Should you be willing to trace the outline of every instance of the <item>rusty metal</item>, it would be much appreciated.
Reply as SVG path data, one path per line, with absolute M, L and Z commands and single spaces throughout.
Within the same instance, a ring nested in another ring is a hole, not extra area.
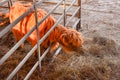
M 66 14 L 66 0 L 63 0 L 64 7 L 63 11 L 64 15 L 63 21 L 65 21 L 63 23 L 65 27 L 66 21 L 66 17 L 67 19 Z
M 81 18 L 81 0 L 78 0 L 78 5 L 80 8 L 78 11 L 78 18 L 82 19 Z M 77 30 L 81 29 L 81 19 L 77 25 L 77 29 L 76 27 Z

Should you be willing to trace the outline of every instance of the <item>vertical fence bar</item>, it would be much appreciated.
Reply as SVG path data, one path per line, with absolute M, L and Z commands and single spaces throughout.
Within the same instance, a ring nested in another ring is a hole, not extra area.
M 30 31 L 19 41 L 18 41 L 14 47 L 11 47 L 13 48 L 9 50 L 0 60 L 0 67 L 8 58 L 9 57 L 13 54 L 13 53 L 21 44 L 21 42 L 22 44 L 24 40 L 25 41 L 28 36 L 35 30 L 35 26 L 30 30 L 32 31 Z M 33 10 L 33 7 L 32 7 L 27 11 L 23 14 L 23 15 L 18 18 L 12 23 L 9 25 L 4 29 L 0 32 L 0 37 L 1 37 L 5 34 L 16 24 L 22 19 L 29 13 Z M 42 17 L 44 18 L 40 20 L 38 24 L 40 25 L 54 10 L 64 1 L 62 0 L 53 8 L 53 9 L 48 12 L 48 14 L 44 17 Z M 46 36 L 45 38 L 44 36 L 42 40 L 45 40 Z M 37 4 L 38 4 L 38 3 L 37 2 Z
M 10 10 L 11 5 L 12 7 L 12 1 L 10 0 L 8 2 L 9 12 Z
M 80 8 L 78 11 L 78 18 L 81 18 L 81 0 L 78 0 L 78 5 Z M 75 29 L 79 30 L 81 27 L 81 19 L 77 25 L 77 28 Z
M 37 67 L 39 65 L 38 62 L 38 60 L 29 72 L 24 79 L 24 80 L 28 80 Z M 50 49 L 50 47 L 48 47 L 45 52 L 44 52 L 40 58 L 40 61 L 42 61 L 45 56 L 46 56 Z
M 41 72 L 41 64 L 42 56 L 40 54 L 40 48 L 39 41 L 40 37 L 39 39 L 40 35 L 39 37 L 40 33 L 39 35 L 38 23 L 38 19 L 37 10 L 35 4 L 36 4 L 36 0 L 33 0 L 34 4 L 35 16 L 36 26 L 37 36 L 36 34 L 37 38 L 37 44 L 38 56 L 38 60 L 39 58 L 38 63 L 35 64 L 35 67 L 32 68 L 32 71 L 30 71 L 30 75 L 29 73 L 27 78 L 29 78 L 32 73 L 39 64 L 39 68 Z M 64 27 L 66 23 L 66 12 L 68 9 L 66 11 L 66 2 L 67 1 L 63 0 L 64 2 Z M 56 57 L 61 49 L 60 47 L 56 52 L 53 58 L 54 58 L 52 61 L 53 62 L 55 58 Z M 80 7 L 79 12 L 79 13 L 78 17 L 81 18 L 81 7 Z M 79 21 L 78 25 L 79 25 L 78 29 L 82 28 L 81 27 L 81 21 Z M 81 6 L 81 0 L 78 0 L 79 7 L 80 6 Z M 9 6 L 12 6 L 12 3 L 8 2 Z M 60 18 L 62 19 L 63 14 Z M 47 53 L 49 49 L 48 49 L 46 53 L 47 55 Z M 22 63 L 18 65 L 24 64 Z M 12 77 L 14 76 L 10 77 L 10 80 Z M 58 22 L 60 20 L 59 18 Z M 30 56 L 32 54 L 31 52 Z M 24 60 L 23 60 L 24 62 L 26 61 Z M 25 80 L 27 80 L 26 77 Z M 7 79 L 9 80 L 9 78 Z M 10 1 L 11 1 L 12 0 L 10 0 Z M 57 25 L 57 24 L 56 23 L 56 25 Z M 40 61 L 40 62 L 39 63 L 39 61 Z M 14 73 L 14 72 L 13 71 L 13 73 Z
M 38 18 L 36 5 L 36 0 L 33 0 L 35 13 L 35 18 L 36 24 L 36 28 L 37 36 L 36 34 L 37 40 L 37 50 L 38 58 L 39 70 L 41 73 L 41 66 L 40 55 L 41 57 L 40 52 L 40 47 L 39 42 L 40 36 L 38 35 L 40 35 L 39 31 Z
M 9 1 L 11 6 L 12 6 L 12 1 L 11 0 Z
M 63 0 L 64 8 L 64 23 L 63 23 L 65 27 L 66 21 L 66 2 L 67 1 Z
M 10 1 L 8 1 L 8 4 L 9 10 L 11 6 Z

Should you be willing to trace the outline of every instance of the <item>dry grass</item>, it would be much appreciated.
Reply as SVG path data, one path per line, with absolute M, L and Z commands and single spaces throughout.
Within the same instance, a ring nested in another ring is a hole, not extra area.
M 91 36 L 89 35 L 93 32 L 91 31 L 85 34 L 87 34 L 87 35 L 84 39 L 85 41 L 82 48 L 81 47 L 80 53 L 70 54 L 65 54 L 62 52 L 60 53 L 53 64 L 49 66 L 46 73 L 44 74 L 45 71 L 48 66 L 50 59 L 47 59 L 42 62 L 42 75 L 40 75 L 40 73 L 37 68 L 30 78 L 29 80 L 119 80 L 120 78 L 120 45 L 113 39 L 105 37 L 103 37 L 98 34 L 92 33 L 95 34 Z M 24 57 L 31 48 L 28 44 L 24 45 L 26 46 L 25 49 L 21 49 L 21 48 L 16 51 L 15 52 L 1 67 L 0 65 L 0 80 L 5 80 L 7 77 L 19 63 Z M 9 34 L 5 36 L 0 39 L 0 59 L 13 45 L 14 47 L 15 41 L 13 35 L 14 34 L 8 33 Z M 28 61 L 25 64 L 18 72 L 14 77 L 12 80 L 23 80 L 26 75 L 33 66 L 37 60 L 37 58 L 32 55 Z M 4 20 L 3 19 L 3 15 L 0 19 Z M 2 25 L 1 29 L 3 27 L 6 25 Z M 89 36 L 90 38 L 86 37 Z M 2 22 L 1 20 L 0 22 Z M 102 34 L 101 32 L 100 34 Z M 29 49 L 28 47 L 29 46 Z
M 91 41 L 87 39 L 86 39 L 88 42 L 85 42 L 83 50 L 84 54 L 74 54 L 65 56 L 65 55 L 60 56 L 60 54 L 58 57 L 55 63 L 54 64 L 55 68 L 54 72 L 51 72 L 54 74 L 50 74 L 49 73 L 46 75 L 48 79 L 49 79 L 53 80 L 66 80 L 64 79 L 71 80 L 116 80 L 120 78 L 120 62 L 119 64 L 120 58 L 120 54 L 118 50 L 119 47 L 115 44 L 114 40 L 110 40 L 106 38 L 104 39 L 108 41 L 105 41 L 104 45 L 99 44 L 94 41 L 94 39 Z M 94 43 L 90 43 L 89 48 L 88 46 L 89 41 L 92 42 Z M 51 75 L 54 77 L 51 79 Z M 102 37 L 97 37 L 100 38 L 101 38 Z M 98 39 L 100 40 L 102 39 Z M 91 46 L 93 47 L 90 47 Z
M 86 39 L 85 37 L 85 41 L 82 50 L 82 54 L 80 53 L 68 54 L 64 54 L 62 51 L 61 53 L 56 59 L 54 63 L 52 65 L 51 64 L 44 75 L 44 73 L 49 64 L 50 60 L 44 60 L 44 62 L 42 64 L 43 75 L 40 75 L 39 72 L 38 67 L 36 70 L 30 78 L 30 80 L 34 80 L 32 79 L 38 80 L 42 79 L 43 80 L 80 80 L 119 80 L 120 76 L 120 62 L 119 64 L 120 58 L 120 53 L 119 49 L 120 47 L 116 44 L 114 40 L 105 38 L 106 37 L 98 37 L 100 36 L 90 39 Z M 30 49 L 25 48 L 27 49 L 23 50 L 24 49 L 18 49 L 0 68 L 0 78 L 1 80 L 5 80 L 6 78 L 11 72 L 18 64 L 24 57 L 26 54 Z M 20 70 L 14 77 L 13 80 L 20 79 L 18 80 L 24 79 L 25 76 L 35 63 L 37 60 L 37 59 L 33 54 L 30 58 Z M 10 46 L 4 43 L 6 43 L 5 41 L 1 44 L 0 48 L 1 46 L 5 46 L 6 49 L 2 49 L 2 52 L 0 52 L 0 55 L 1 57 L 5 54 L 7 47 L 9 50 Z M 10 34 L 11 36 L 8 36 L 8 39 L 12 38 L 12 34 Z M 26 46 L 29 46 L 27 43 Z M 8 41 L 9 43 L 9 40 L 7 40 Z

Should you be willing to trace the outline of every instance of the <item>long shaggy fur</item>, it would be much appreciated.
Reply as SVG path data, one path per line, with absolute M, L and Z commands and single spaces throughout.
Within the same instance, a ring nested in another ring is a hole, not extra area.
M 72 28 L 67 28 L 61 25 L 58 25 L 50 34 L 47 38 L 41 45 L 41 47 L 46 48 L 51 45 L 52 45 L 51 50 L 52 51 L 56 49 L 59 45 L 60 44 L 62 46 L 63 50 L 67 52 L 74 51 L 82 45 L 83 41 L 81 36 L 80 33 L 75 30 L 71 29 Z M 12 29 L 12 31 L 15 37 L 16 41 L 18 41 L 27 33 L 31 30 L 36 23 L 35 20 L 35 15 L 33 10 L 31 13 L 30 13 L 15 26 Z M 21 15 L 29 9 L 31 5 L 29 4 L 22 4 L 18 2 L 16 2 L 10 9 L 10 15 L 9 13 L 10 23 L 11 23 L 15 20 Z M 51 16 L 49 16 L 41 25 L 40 23 L 39 29 L 39 33 L 40 33 L 39 37 L 42 38 L 55 23 L 57 21 Z M 31 43 L 32 47 L 33 46 L 37 43 L 36 30 L 27 38 L 27 41 Z M 48 13 L 41 9 L 38 9 L 37 11 L 38 19 L 39 21 Z

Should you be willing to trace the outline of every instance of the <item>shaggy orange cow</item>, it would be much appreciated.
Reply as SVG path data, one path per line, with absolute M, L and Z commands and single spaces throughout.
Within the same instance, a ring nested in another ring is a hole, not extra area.
M 59 44 L 61 45 L 63 50 L 68 53 L 72 51 L 74 51 L 78 49 L 82 45 L 83 41 L 81 36 L 80 33 L 75 30 L 71 29 L 72 28 L 67 28 L 61 25 L 58 25 L 50 34 L 41 45 L 41 47 L 46 48 L 51 45 L 52 46 L 50 50 L 51 52 L 55 50 L 57 47 L 58 49 Z M 36 23 L 35 20 L 35 14 L 33 10 L 31 13 L 30 13 L 15 26 L 12 29 L 12 31 L 14 35 L 17 42 L 27 33 L 31 30 Z M 10 9 L 10 15 L 9 13 L 10 23 L 11 23 L 15 20 L 21 15 L 29 9 L 31 5 L 29 4 L 22 4 L 18 2 L 16 2 Z M 42 38 L 55 23 L 57 21 L 51 16 L 50 16 L 44 21 L 43 22 L 43 23 L 39 25 L 39 33 L 40 33 L 39 37 Z M 34 31 L 33 31 L 31 35 L 27 38 L 27 41 L 33 46 L 37 43 L 37 39 L 36 34 L 37 34 L 36 30 Z M 42 9 L 38 9 L 37 12 L 39 22 L 47 13 L 47 12 Z

